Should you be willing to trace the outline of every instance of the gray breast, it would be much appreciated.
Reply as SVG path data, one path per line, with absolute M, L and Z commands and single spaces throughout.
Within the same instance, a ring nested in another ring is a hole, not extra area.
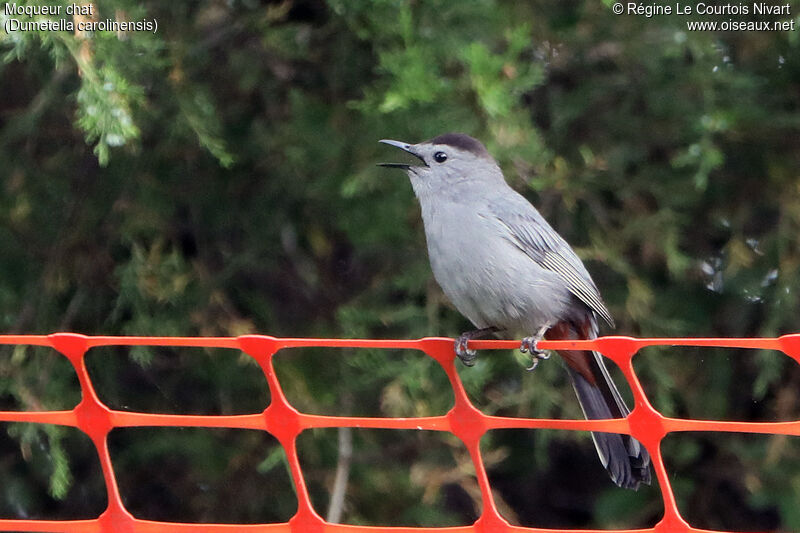
M 455 307 L 477 327 L 495 326 L 528 335 L 533 334 L 544 324 L 557 321 L 565 313 L 571 298 L 569 292 L 556 274 L 541 267 L 523 252 L 503 238 L 498 221 L 478 206 L 466 206 L 453 203 L 441 203 L 432 206 L 422 202 L 426 237 L 430 261 L 435 278 Z

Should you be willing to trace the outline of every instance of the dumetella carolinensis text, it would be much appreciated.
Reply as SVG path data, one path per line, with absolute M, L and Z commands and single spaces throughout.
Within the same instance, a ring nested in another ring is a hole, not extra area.
M 549 339 L 593 339 L 598 335 L 598 315 L 613 327 L 613 320 L 587 270 L 571 248 L 528 201 L 508 185 L 498 164 L 479 141 L 465 134 L 448 133 L 418 144 L 387 140 L 380 141 L 399 148 L 417 157 L 419 164 L 386 163 L 381 165 L 406 170 L 421 207 L 430 262 L 435 278 L 449 299 L 478 329 L 463 334 L 456 340 L 455 353 L 468 366 L 474 364 L 476 353 L 468 348 L 468 341 L 495 332 L 529 335 L 523 339 L 521 350 L 532 355 L 532 368 L 548 355 L 536 349 L 537 342 L 545 336 Z M 589 419 L 624 418 L 630 412 L 609 374 L 600 353 L 588 351 L 560 350 L 584 415 Z M 594 432 L 592 436 L 602 463 L 615 483 L 621 487 L 637 489 L 641 483 L 650 484 L 650 458 L 645 448 L 630 435 Z

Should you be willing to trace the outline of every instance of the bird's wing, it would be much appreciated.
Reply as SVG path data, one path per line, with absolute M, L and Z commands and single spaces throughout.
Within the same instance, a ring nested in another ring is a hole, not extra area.
M 505 237 L 543 268 L 553 271 L 563 279 L 572 293 L 613 327 L 614 322 L 595 285 L 583 264 L 571 248 L 528 201 L 515 193 L 513 200 L 506 196 L 501 200 L 490 204 L 490 212 L 507 230 Z

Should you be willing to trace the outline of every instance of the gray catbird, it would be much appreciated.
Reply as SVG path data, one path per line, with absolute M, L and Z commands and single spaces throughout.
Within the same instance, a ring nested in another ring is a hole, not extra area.
M 381 165 L 406 170 L 421 207 L 430 262 L 435 278 L 455 307 L 479 329 L 462 334 L 456 341 L 456 354 L 468 366 L 474 365 L 475 352 L 467 348 L 468 340 L 499 331 L 524 334 L 521 350 L 530 352 L 534 366 L 547 356 L 535 346 L 545 336 L 549 339 L 592 339 L 598 334 L 597 315 L 613 327 L 613 320 L 587 270 L 574 252 L 530 203 L 507 184 L 497 163 L 479 141 L 465 134 L 448 133 L 418 144 L 387 140 L 381 142 L 400 148 L 416 157 L 420 164 L 385 163 Z M 625 418 L 630 412 L 611 378 L 600 353 L 587 351 L 563 350 L 558 352 L 565 361 L 571 381 L 585 416 L 589 419 Z M 650 458 L 645 448 L 629 435 L 595 432 L 592 436 L 600 458 L 613 481 L 621 487 L 637 489 L 641 483 L 650 484 Z

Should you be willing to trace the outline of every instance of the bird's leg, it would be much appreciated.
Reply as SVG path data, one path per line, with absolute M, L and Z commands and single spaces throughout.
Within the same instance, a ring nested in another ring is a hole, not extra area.
M 477 357 L 476 351 L 468 348 L 468 343 L 470 340 L 480 338 L 492 333 L 500 331 L 500 328 L 493 326 L 483 328 L 462 333 L 455 341 L 455 352 L 456 354 L 465 366 L 473 366 Z
M 549 323 L 542 326 L 535 335 L 523 338 L 521 343 L 520 350 L 523 353 L 530 353 L 532 364 L 526 370 L 531 371 L 535 370 L 541 360 L 546 360 L 550 358 L 550 353 L 537 349 L 538 342 L 542 340 L 546 332 L 550 327 Z

